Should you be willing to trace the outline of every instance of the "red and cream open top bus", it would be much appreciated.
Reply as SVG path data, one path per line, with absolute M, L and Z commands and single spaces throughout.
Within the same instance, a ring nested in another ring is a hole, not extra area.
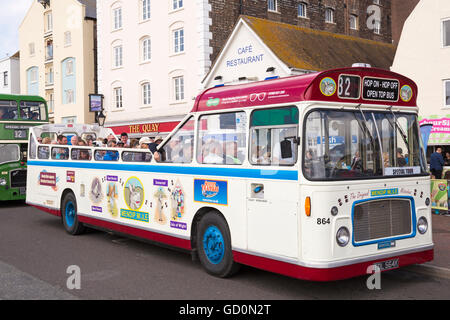
M 418 126 L 416 101 L 417 87 L 409 78 L 388 71 L 370 68 L 346 68 L 266 81 L 207 89 L 197 97 L 192 111 L 159 146 L 158 153 L 131 149 L 96 148 L 37 144 L 35 138 L 49 132 L 59 134 L 76 130 L 79 136 L 86 130 L 95 135 L 109 135 L 108 129 L 91 126 L 45 126 L 31 129 L 30 153 L 27 189 L 27 203 L 61 217 L 65 229 L 72 234 L 80 234 L 86 226 L 94 226 L 189 250 L 198 258 L 209 273 L 224 277 L 236 272 L 239 263 L 302 279 L 324 281 L 348 278 L 366 273 L 369 266 L 376 264 L 382 271 L 433 260 L 433 247 L 431 227 L 430 182 Z

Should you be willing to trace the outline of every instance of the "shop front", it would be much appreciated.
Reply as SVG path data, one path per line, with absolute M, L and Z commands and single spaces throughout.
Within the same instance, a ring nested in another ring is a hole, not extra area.
M 421 117 L 420 121 L 420 125 L 428 124 L 432 124 L 432 128 L 429 137 L 427 147 L 427 160 L 429 164 L 431 154 L 435 152 L 439 146 L 442 150 L 442 155 L 444 158 L 445 163 L 442 175 L 442 179 L 432 179 L 431 184 L 431 201 L 433 210 L 437 213 L 449 213 L 450 203 L 450 115 L 446 115 L 444 116 L 435 116 Z

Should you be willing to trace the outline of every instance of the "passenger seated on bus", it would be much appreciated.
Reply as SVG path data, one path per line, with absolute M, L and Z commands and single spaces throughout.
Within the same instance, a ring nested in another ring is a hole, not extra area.
M 52 141 L 50 137 L 44 137 L 42 140 L 42 144 L 46 144 L 48 145 L 52 143 Z
M 43 141 L 42 137 L 36 137 L 37 142 L 40 144 L 42 144 L 42 139 Z
M 62 145 L 66 145 L 68 144 L 67 137 L 63 135 L 58 135 L 57 138 L 57 144 Z
M 67 160 L 69 157 L 69 152 L 67 148 L 54 148 L 53 151 L 54 149 L 56 153 L 54 158 L 58 160 Z
M 397 148 L 397 166 L 401 167 L 406 166 L 407 163 L 402 153 L 403 152 L 401 148 Z
M 359 172 L 362 172 L 363 168 L 362 161 L 359 151 L 356 151 L 355 154 L 354 158 L 353 158 L 350 167 L 351 165 L 351 170 Z
M 79 160 L 91 160 L 91 158 L 89 150 L 80 150 L 79 155 Z
M 31 116 L 31 120 L 40 120 L 39 113 L 35 112 L 33 112 Z
M 103 160 L 106 153 L 106 151 L 104 150 L 98 150 L 100 151 L 96 151 L 94 156 L 96 161 L 101 161 Z
M 314 177 L 313 158 L 313 151 L 310 149 L 306 151 L 305 156 L 304 163 L 304 167 L 305 173 L 307 177 Z
M 225 160 L 226 164 L 242 164 L 242 159 L 239 159 L 238 154 L 237 142 L 233 141 L 227 141 L 229 142 L 225 142 L 226 156 L 225 154 L 226 158 Z
M 202 163 L 209 164 L 223 164 L 224 160 L 222 150 L 222 144 L 216 141 L 210 141 L 208 153 L 204 158 Z
M 154 142 L 150 143 L 148 147 L 149 149 L 152 153 L 154 158 L 157 162 L 161 162 L 166 161 L 166 153 L 163 147 L 159 151 L 157 148 L 159 145 L 163 140 L 164 139 L 160 136 L 156 136 L 158 137 L 155 137 Z
M 117 161 L 119 156 L 119 152 L 110 150 L 107 150 L 103 158 L 104 161 Z M 116 147 L 116 142 L 112 140 L 110 140 L 107 145 L 108 148 L 112 148 Z
M 79 145 L 78 144 L 79 139 L 77 135 L 73 135 L 70 140 L 70 145 L 75 146 Z

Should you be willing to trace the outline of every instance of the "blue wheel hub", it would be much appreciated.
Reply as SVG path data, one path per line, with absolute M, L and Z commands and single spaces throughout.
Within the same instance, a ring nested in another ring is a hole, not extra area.
M 70 228 L 74 225 L 76 216 L 75 207 L 72 201 L 70 201 L 66 204 L 65 211 L 65 220 L 68 227 Z
M 215 226 L 209 226 L 206 230 L 203 236 L 203 245 L 205 254 L 209 261 L 213 264 L 219 264 L 223 259 L 225 251 L 225 242 L 222 234 L 220 230 Z

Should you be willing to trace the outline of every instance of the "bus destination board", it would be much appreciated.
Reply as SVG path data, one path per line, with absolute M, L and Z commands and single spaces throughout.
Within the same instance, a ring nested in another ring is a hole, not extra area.
M 398 101 L 399 93 L 399 80 L 387 79 L 375 78 L 365 77 L 363 81 L 363 99 L 368 100 L 385 101 L 394 102 Z

